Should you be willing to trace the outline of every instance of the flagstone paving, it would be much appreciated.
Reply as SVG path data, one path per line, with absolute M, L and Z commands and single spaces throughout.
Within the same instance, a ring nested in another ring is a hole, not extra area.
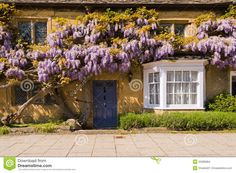
M 211 133 L 189 134 L 180 134 L 158 133 L 144 133 L 142 134 L 129 134 L 125 135 L 107 134 L 68 134 L 62 135 L 54 134 L 36 135 L 14 136 L 0 136 L 0 156 L 54 156 L 59 157 L 94 156 L 172 156 L 236 156 L 236 133 Z

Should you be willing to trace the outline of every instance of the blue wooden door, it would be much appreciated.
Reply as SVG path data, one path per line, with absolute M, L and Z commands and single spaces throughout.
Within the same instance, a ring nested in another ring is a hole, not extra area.
M 93 123 L 95 128 L 113 128 L 117 127 L 117 104 L 116 85 L 116 81 L 111 80 L 107 81 L 101 80 L 96 80 L 98 81 L 93 81 L 93 93 L 94 119 Z

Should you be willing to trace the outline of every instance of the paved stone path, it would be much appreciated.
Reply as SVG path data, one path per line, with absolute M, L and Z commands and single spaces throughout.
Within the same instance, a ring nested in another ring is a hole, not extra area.
M 147 133 L 145 134 L 130 134 L 126 135 L 106 134 L 91 135 L 75 134 L 58 135 L 56 134 L 36 135 L 14 136 L 0 136 L 0 156 L 78 156 L 236 156 L 236 133 L 218 133 L 196 134 L 179 134 L 157 133 Z

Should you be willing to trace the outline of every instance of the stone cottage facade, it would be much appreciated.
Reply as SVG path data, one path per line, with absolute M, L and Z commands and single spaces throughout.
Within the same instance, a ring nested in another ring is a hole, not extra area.
M 161 61 L 144 64 L 143 67 L 132 69 L 130 74 L 117 73 L 111 74 L 106 73 L 90 78 L 85 81 L 72 83 L 69 87 L 64 88 L 59 91 L 72 111 L 76 114 L 82 114 L 86 115 L 87 123 L 90 127 L 99 128 L 115 127 L 117 124 L 118 115 L 122 113 L 135 112 L 152 111 L 156 112 L 169 110 L 204 110 L 204 105 L 207 100 L 223 92 L 228 92 L 236 95 L 236 72 L 231 69 L 220 70 L 208 64 L 207 60 L 198 59 L 198 57 L 181 57 L 176 61 Z M 47 34 L 51 32 L 56 28 L 55 19 L 58 17 L 67 18 L 71 23 L 75 22 L 77 16 L 82 15 L 88 10 L 97 10 L 101 11 L 110 8 L 117 10 L 140 7 L 144 5 L 148 7 L 157 9 L 159 13 L 159 18 L 162 25 L 168 26 L 171 32 L 184 36 L 184 37 L 196 34 L 196 26 L 192 23 L 200 14 L 213 11 L 220 16 L 233 1 L 229 0 L 156 0 L 151 1 L 147 0 L 135 0 L 131 1 L 121 0 L 103 0 L 99 1 L 93 0 L 83 0 L 85 1 L 73 0 L 68 1 L 62 0 L 12 0 L 19 12 L 16 17 L 16 24 L 19 28 L 20 32 L 29 38 L 31 43 L 38 44 L 44 41 Z M 0 89 L 0 115 L 6 115 L 14 111 L 32 95 L 37 91 L 25 92 L 19 89 L 19 85 L 10 88 Z M 35 121 L 46 121 L 49 119 L 60 119 L 62 111 L 59 106 L 49 99 L 45 99 L 37 102 L 24 111 L 24 115 L 31 115 Z

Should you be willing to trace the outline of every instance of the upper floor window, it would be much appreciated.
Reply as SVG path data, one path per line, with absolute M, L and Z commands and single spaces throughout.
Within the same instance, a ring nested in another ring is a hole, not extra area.
M 38 44 L 44 44 L 47 34 L 47 23 L 46 21 L 42 21 L 24 20 L 25 21 L 20 21 L 18 22 L 18 26 L 21 38 L 25 41 L 29 43 Z
M 185 36 L 185 32 L 187 25 L 186 23 L 165 23 L 163 22 L 160 24 L 161 26 L 165 31 L 165 32 L 172 33 L 179 36 Z

